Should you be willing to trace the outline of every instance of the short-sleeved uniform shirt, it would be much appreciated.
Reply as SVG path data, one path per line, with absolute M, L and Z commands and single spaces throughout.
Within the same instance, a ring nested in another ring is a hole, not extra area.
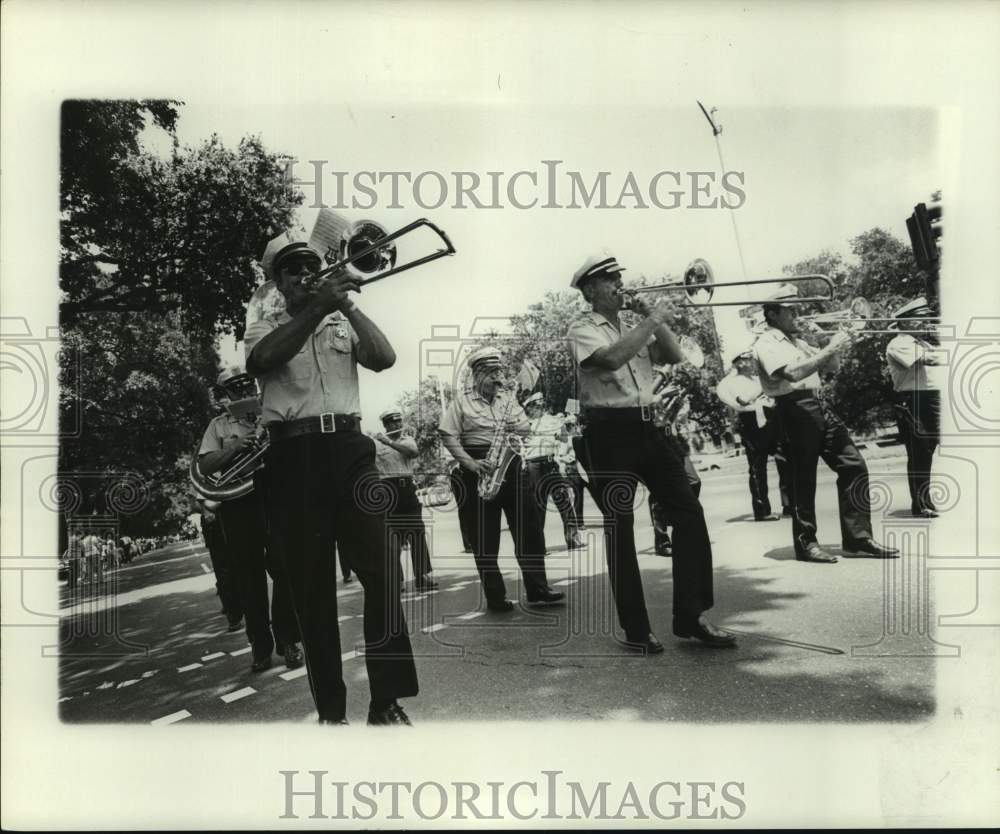
M 611 346 L 622 338 L 631 329 L 622 321 L 620 331 L 600 313 L 592 311 L 584 314 L 571 325 L 567 335 L 568 342 L 577 370 L 578 396 L 581 409 L 601 407 L 621 408 L 647 406 L 653 403 L 653 367 L 649 352 L 649 343 L 643 346 L 631 359 L 616 370 L 594 367 L 583 368 L 582 363 L 600 349 Z
M 223 450 L 227 441 L 241 438 L 256 432 L 256 424 L 232 417 L 227 412 L 214 418 L 209 424 L 203 436 L 201 445 L 199 449 L 199 456 L 212 452 Z
M 886 357 L 890 374 L 892 378 L 894 390 L 898 392 L 914 391 L 941 390 L 946 370 L 944 366 L 925 365 L 917 360 L 935 352 L 935 347 L 928 342 L 906 333 L 900 333 L 889 342 L 886 349 Z
M 380 475 L 384 477 L 407 477 L 412 476 L 415 457 L 408 457 L 399 451 L 375 438 L 371 438 L 375 441 L 375 450 L 376 456 L 375 463 Z M 414 453 L 418 450 L 415 441 L 410 438 L 401 437 L 396 443 L 405 443 Z
M 513 395 L 505 391 L 498 392 L 491 404 L 475 390 L 468 390 L 458 394 L 443 414 L 439 427 L 439 431 L 457 438 L 463 446 L 488 446 L 492 443 L 498 423 L 503 419 L 506 409 L 510 407 L 509 419 L 513 422 L 510 430 L 525 433 L 529 430 L 529 421 L 522 407 L 515 400 L 511 403 Z
M 740 397 L 746 401 L 753 401 L 763 392 L 759 380 L 739 373 L 735 373 L 723 378 L 719 383 L 716 389 L 717 396 L 724 404 L 738 412 L 752 412 L 756 410 L 755 405 L 741 405 L 736 397 Z M 765 401 L 763 405 L 771 405 L 770 402 Z
M 760 384 L 765 394 L 775 397 L 802 390 L 816 390 L 822 385 L 818 372 L 809 375 L 801 380 L 793 382 L 780 376 L 779 372 L 787 366 L 808 358 L 814 356 L 818 351 L 803 340 L 791 338 L 776 328 L 768 327 L 755 341 L 753 349 L 758 362 Z
M 262 394 L 262 418 L 265 423 L 289 421 L 329 413 L 360 415 L 360 405 L 356 351 L 358 337 L 350 323 L 340 311 L 335 311 L 321 321 L 296 355 L 285 365 L 259 375 L 258 380 Z M 257 321 L 247 329 L 244 340 L 247 360 L 255 346 L 269 333 L 292 319 L 286 310 Z
M 555 455 L 559 448 L 560 442 L 557 435 L 561 432 L 563 424 L 562 418 L 555 415 L 543 414 L 531 422 L 530 429 L 531 433 L 525 442 L 525 458 L 529 460 L 536 458 Z

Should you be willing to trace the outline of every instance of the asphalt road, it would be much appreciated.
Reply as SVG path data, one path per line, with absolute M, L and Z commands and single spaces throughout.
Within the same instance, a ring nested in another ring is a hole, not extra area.
M 462 553 L 456 519 L 448 510 L 426 512 L 439 591 L 415 595 L 407 581 L 404 604 L 420 675 L 421 694 L 403 703 L 413 721 L 625 719 L 686 722 L 909 721 L 934 713 L 934 658 L 914 656 L 898 643 L 898 562 L 843 557 L 837 565 L 801 563 L 792 558 L 790 521 L 753 523 L 744 473 L 738 470 L 704 473 L 702 497 L 713 541 L 716 605 L 710 616 L 719 625 L 739 633 L 738 649 L 714 650 L 671 636 L 671 559 L 654 555 L 648 510 L 636 510 L 640 564 L 653 628 L 667 647 L 659 657 L 636 656 L 623 651 L 606 576 L 598 514 L 587 498 L 589 548 L 569 553 L 563 548 L 559 516 L 551 506 L 547 524 L 549 582 L 567 592 L 567 605 L 542 609 L 522 602 L 511 615 L 485 611 L 471 555 Z M 105 594 L 62 588 L 61 718 L 67 722 L 241 722 L 312 721 L 316 717 L 304 669 L 288 672 L 279 658 L 270 670 L 252 675 L 246 635 L 226 632 L 207 553 L 200 542 L 170 546 L 115 571 Z M 364 722 L 368 698 L 361 632 L 362 590 L 356 581 L 337 590 L 351 723 Z M 820 543 L 839 554 L 839 530 L 832 477 L 824 470 L 818 492 Z M 875 515 L 877 538 L 885 525 L 909 524 L 904 480 L 888 476 L 893 502 Z M 511 599 L 522 592 L 507 533 L 500 556 Z M 897 473 L 906 463 L 899 457 L 870 462 L 873 473 Z M 776 503 L 776 474 L 772 471 L 772 503 Z

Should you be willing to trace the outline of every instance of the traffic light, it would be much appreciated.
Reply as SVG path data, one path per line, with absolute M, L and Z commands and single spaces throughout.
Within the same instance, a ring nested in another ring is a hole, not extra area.
M 906 221 L 908 231 L 914 256 L 919 266 L 923 269 L 936 269 L 939 265 L 941 248 L 938 242 L 942 236 L 942 207 L 939 199 L 931 202 L 930 206 L 921 203 L 914 207 L 913 213 Z

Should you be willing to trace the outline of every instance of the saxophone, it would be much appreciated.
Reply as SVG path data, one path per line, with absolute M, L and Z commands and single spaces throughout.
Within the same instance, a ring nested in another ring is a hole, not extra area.
M 511 393 L 502 418 L 497 425 L 485 461 L 491 467 L 488 473 L 480 476 L 478 482 L 478 495 L 483 500 L 490 501 L 497 497 L 507 472 L 515 457 L 523 454 L 523 442 L 520 436 L 506 430 L 508 420 L 517 399 Z

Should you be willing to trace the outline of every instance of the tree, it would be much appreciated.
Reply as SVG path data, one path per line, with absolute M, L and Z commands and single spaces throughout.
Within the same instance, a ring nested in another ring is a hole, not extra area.
M 170 532 L 189 512 L 177 500 L 188 493 L 187 462 L 210 417 L 207 383 L 216 374 L 217 360 L 212 339 L 188 329 L 177 311 L 158 316 L 139 313 L 85 315 L 76 327 L 64 333 L 62 351 L 64 358 L 61 376 L 61 424 L 83 426 L 82 437 L 64 439 L 60 449 L 60 470 L 78 485 L 80 504 L 76 512 L 106 514 L 114 510 L 106 498 L 118 482 L 138 487 L 144 497 L 134 511 L 123 513 L 121 522 L 126 531 Z
M 183 311 L 189 326 L 242 334 L 245 304 L 260 279 L 254 264 L 270 236 L 291 224 L 294 210 L 304 198 L 284 179 L 284 157 L 267 151 L 257 137 L 242 138 L 236 150 L 227 149 L 216 135 L 194 148 L 177 148 L 167 160 L 140 149 L 138 136 L 146 117 L 172 134 L 177 117 L 176 102 L 71 101 L 64 103 L 62 129 L 62 202 L 60 287 L 63 294 L 61 309 L 63 326 L 72 327 L 82 314 L 90 312 L 134 312 L 164 307 Z
M 229 150 L 216 135 L 196 147 L 179 147 L 175 134 L 180 101 L 66 101 L 62 109 L 60 319 L 63 348 L 60 364 L 62 426 L 83 425 L 82 437 L 65 439 L 60 448 L 60 473 L 79 473 L 76 513 L 116 511 L 107 498 L 118 482 L 143 493 L 120 517 L 125 531 L 175 533 L 189 511 L 187 465 L 210 416 L 207 387 L 217 372 L 216 338 L 222 331 L 242 334 L 245 305 L 259 279 L 255 263 L 270 236 L 289 225 L 302 197 L 285 182 L 283 157 L 264 148 L 258 137 L 248 137 Z M 145 130 L 163 130 L 174 141 L 166 159 L 144 149 L 140 135 Z

